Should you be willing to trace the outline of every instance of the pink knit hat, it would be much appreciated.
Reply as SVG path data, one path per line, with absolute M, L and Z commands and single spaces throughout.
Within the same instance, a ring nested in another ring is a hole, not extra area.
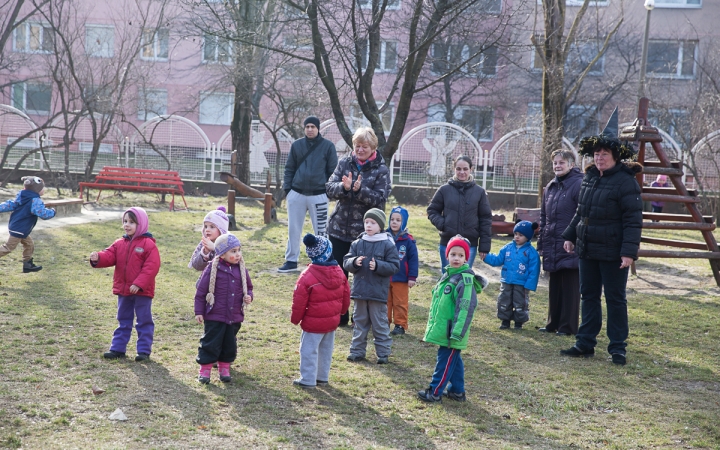
M 210 212 L 204 218 L 203 222 L 211 222 L 220 230 L 221 234 L 225 234 L 228 232 L 229 222 L 226 212 L 226 208 L 223 206 L 219 206 L 217 209 Z

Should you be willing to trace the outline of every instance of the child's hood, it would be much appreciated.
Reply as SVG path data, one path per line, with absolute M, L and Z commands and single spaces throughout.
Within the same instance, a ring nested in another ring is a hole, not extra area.
M 148 216 L 146 212 L 143 208 L 139 207 L 131 207 L 123 213 L 123 217 L 126 212 L 133 212 L 137 219 L 137 226 L 135 236 L 141 236 L 148 232 L 149 228 L 149 220 Z
M 347 280 L 343 272 L 338 265 L 329 266 L 325 266 L 313 264 L 309 264 L 308 269 L 323 286 L 328 289 L 336 289 L 342 286 Z
M 397 235 L 402 235 L 407 232 L 407 226 L 409 218 L 409 212 L 404 208 L 400 206 L 397 206 L 392 209 L 388 218 L 388 227 L 386 231 L 393 235 L 393 231 L 390 228 L 389 224 L 392 214 L 397 213 L 401 215 L 402 220 L 400 230 Z
M 32 190 L 25 189 L 20 191 L 19 191 L 16 198 L 16 202 L 20 204 L 25 204 L 26 202 L 30 202 L 35 198 L 40 198 L 40 195 Z

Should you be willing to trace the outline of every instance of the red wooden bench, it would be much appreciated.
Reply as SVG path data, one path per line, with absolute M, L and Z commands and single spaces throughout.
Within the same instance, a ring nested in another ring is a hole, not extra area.
M 96 188 L 100 191 L 96 200 L 98 201 L 103 190 L 148 192 L 173 195 L 169 207 L 171 211 L 175 210 L 174 198 L 176 193 L 181 196 L 186 210 L 188 209 L 184 196 L 183 183 L 179 176 L 178 172 L 172 171 L 104 166 L 96 176 L 94 182 L 79 182 L 81 200 L 84 188 Z

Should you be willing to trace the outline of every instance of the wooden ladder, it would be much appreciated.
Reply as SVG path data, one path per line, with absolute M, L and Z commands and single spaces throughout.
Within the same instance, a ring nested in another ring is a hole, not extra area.
M 682 230 L 699 230 L 705 242 L 687 241 L 641 236 L 641 243 L 651 244 L 699 251 L 648 250 L 640 249 L 637 257 L 674 258 L 689 258 L 708 259 L 717 285 L 720 286 L 720 250 L 712 232 L 716 227 L 713 216 L 703 216 L 698 207 L 701 201 L 696 191 L 687 189 L 682 180 L 683 170 L 681 162 L 670 160 L 661 145 L 662 139 L 657 129 L 647 122 L 649 99 L 642 97 L 639 102 L 638 117 L 633 125 L 623 128 L 620 134 L 620 140 L 639 141 L 639 152 L 637 161 L 644 166 L 643 172 L 636 176 L 642 191 L 641 200 L 650 201 L 684 203 L 689 214 L 678 214 L 643 212 L 643 218 L 650 221 L 643 221 L 643 229 Z M 643 187 L 643 173 L 650 175 L 666 175 L 672 182 L 673 187 Z M 645 161 L 645 149 L 648 142 L 659 160 Z

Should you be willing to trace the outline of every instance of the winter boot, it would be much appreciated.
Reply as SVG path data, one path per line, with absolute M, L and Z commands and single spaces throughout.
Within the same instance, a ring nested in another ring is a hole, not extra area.
M 208 384 L 210 381 L 211 372 L 212 368 L 212 364 L 202 364 L 200 367 L 199 375 L 198 377 L 198 381 L 203 384 Z
M 23 273 L 28 273 L 40 271 L 42 268 L 42 266 L 34 265 L 32 257 L 30 260 L 23 262 Z
M 232 380 L 230 373 L 230 363 L 226 362 L 218 362 L 218 365 L 220 380 L 225 383 L 231 382 Z

